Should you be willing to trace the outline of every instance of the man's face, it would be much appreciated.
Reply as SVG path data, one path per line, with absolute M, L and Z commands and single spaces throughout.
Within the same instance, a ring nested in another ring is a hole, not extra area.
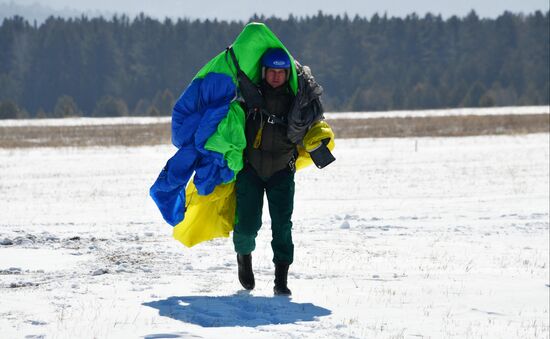
M 286 81 L 286 70 L 284 69 L 280 69 L 268 68 L 266 71 L 265 77 L 266 81 L 272 88 L 276 88 L 282 86 Z

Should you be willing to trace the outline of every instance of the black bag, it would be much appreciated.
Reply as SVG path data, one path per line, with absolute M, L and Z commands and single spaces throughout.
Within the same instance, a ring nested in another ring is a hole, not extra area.
M 327 145 L 331 139 L 326 139 L 322 140 L 321 145 L 313 151 L 309 152 L 311 158 L 316 166 L 320 169 L 325 167 L 331 163 L 336 160 L 328 148 Z

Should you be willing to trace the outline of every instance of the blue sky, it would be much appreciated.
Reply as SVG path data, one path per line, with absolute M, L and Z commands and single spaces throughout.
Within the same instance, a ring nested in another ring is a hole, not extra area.
M 506 10 L 514 12 L 530 13 L 536 10 L 549 11 L 549 0 L 470 0 L 454 1 L 440 0 L 370 0 L 318 0 L 312 1 L 278 0 L 267 1 L 253 0 L 212 0 L 208 1 L 166 0 L 10 0 L 0 0 L 1 3 L 27 6 L 37 4 L 57 11 L 66 10 L 73 10 L 86 12 L 117 13 L 126 13 L 132 15 L 142 12 L 158 18 L 168 17 L 209 18 L 215 18 L 229 20 L 246 20 L 255 13 L 268 16 L 273 15 L 285 18 L 291 13 L 297 16 L 313 15 L 320 10 L 326 13 L 356 15 L 369 17 L 376 13 L 386 13 L 390 16 L 403 16 L 415 12 L 421 16 L 428 12 L 441 15 L 445 18 L 453 15 L 464 16 L 473 8 L 482 17 L 496 17 Z

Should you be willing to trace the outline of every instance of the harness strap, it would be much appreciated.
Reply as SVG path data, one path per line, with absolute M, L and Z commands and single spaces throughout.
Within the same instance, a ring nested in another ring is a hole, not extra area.
M 232 46 L 226 47 L 226 52 L 230 55 L 234 65 L 237 71 L 237 78 L 239 85 L 239 89 L 242 96 L 249 111 L 254 113 L 258 112 L 262 109 L 265 109 L 265 104 L 263 96 L 260 90 L 241 69 L 238 62 L 233 49 Z
M 236 68 L 238 75 L 241 75 L 238 73 L 242 73 L 242 71 L 237 60 L 233 49 L 232 46 L 230 46 L 226 48 L 226 54 L 228 51 Z

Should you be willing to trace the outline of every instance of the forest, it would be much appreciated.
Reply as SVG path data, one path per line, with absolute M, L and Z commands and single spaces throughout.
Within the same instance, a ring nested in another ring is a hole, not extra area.
M 449 18 L 428 14 L 422 17 L 412 13 L 404 18 L 375 15 L 369 18 L 328 15 L 320 12 L 312 16 L 283 18 L 255 16 L 249 20 L 266 23 L 299 62 L 310 66 L 317 80 L 324 88 L 323 102 L 326 111 L 381 111 L 386 110 L 535 105 L 548 105 L 550 101 L 550 12 L 543 13 L 539 11 L 526 15 L 506 12 L 494 19 L 481 18 L 473 11 L 466 16 Z M 170 116 L 173 104 L 202 66 L 211 58 L 230 45 L 246 23 L 213 20 L 167 19 L 160 21 L 141 14 L 133 19 L 126 16 L 65 18 L 51 17 L 41 24 L 31 23 L 19 16 L 4 19 L 0 27 L 0 119 L 84 116 Z

